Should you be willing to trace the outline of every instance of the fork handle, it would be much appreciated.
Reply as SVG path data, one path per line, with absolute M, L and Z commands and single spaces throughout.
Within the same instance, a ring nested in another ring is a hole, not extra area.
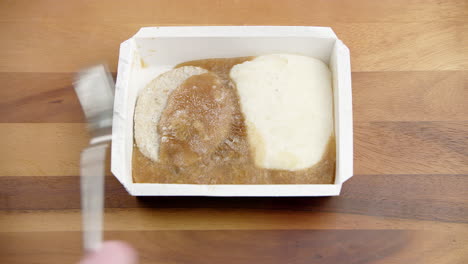
M 106 150 L 108 146 L 107 142 L 99 144 L 92 145 L 81 152 L 81 192 L 83 235 L 83 244 L 85 251 L 90 252 L 94 251 L 100 248 L 102 241 L 103 214 L 104 204 L 104 187 L 105 165 Z

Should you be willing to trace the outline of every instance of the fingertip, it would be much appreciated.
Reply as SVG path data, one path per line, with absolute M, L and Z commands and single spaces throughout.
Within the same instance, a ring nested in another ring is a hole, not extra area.
M 97 252 L 91 254 L 81 261 L 80 264 L 103 264 L 107 263 L 120 264 L 136 264 L 138 260 L 138 256 L 136 251 L 128 243 L 121 241 L 106 241 Z

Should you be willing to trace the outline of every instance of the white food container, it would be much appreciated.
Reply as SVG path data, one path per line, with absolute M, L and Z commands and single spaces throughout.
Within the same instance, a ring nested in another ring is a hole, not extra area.
M 343 183 L 353 175 L 353 157 L 352 102 L 350 56 L 348 48 L 338 39 L 331 28 L 323 27 L 273 26 L 221 26 L 211 27 L 201 26 L 199 27 L 150 27 L 140 29 L 136 35 L 121 44 L 116 85 L 112 136 L 111 171 L 124 186 L 131 195 L 140 196 L 328 196 L 339 195 Z M 192 60 L 211 58 L 266 55 L 272 53 L 293 53 L 316 57 L 330 66 L 333 77 L 334 110 L 336 145 L 336 175 L 334 184 L 308 184 L 236 185 L 232 184 L 214 185 L 188 184 L 133 183 L 132 176 L 133 128 L 134 108 L 138 92 L 150 81 L 158 75 L 172 68 L 179 63 Z

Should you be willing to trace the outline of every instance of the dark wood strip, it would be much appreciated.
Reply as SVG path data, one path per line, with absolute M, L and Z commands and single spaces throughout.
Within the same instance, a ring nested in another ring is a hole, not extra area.
M 393 259 L 399 257 L 407 258 L 416 254 L 407 255 L 405 247 L 411 247 L 414 239 L 418 240 L 416 232 L 401 230 L 302 230 L 288 231 L 284 230 L 266 231 L 253 230 L 243 231 L 226 231 L 140 231 L 124 232 L 114 231 L 104 233 L 107 239 L 125 240 L 134 246 L 138 250 L 141 263 L 270 263 L 309 263 L 313 262 L 328 263 L 369 263 L 382 259 Z M 2 263 L 22 263 L 28 260 L 34 259 L 36 263 L 75 263 L 81 256 L 80 232 L 27 232 L 23 233 L 2 233 L 0 240 L 0 248 Z
M 382 121 L 460 121 L 467 120 L 468 112 L 464 99 L 468 97 L 468 71 L 431 72 L 425 71 L 423 72 L 353 72 L 353 83 L 354 119 L 359 122 Z M 53 122 L 67 123 L 84 122 L 83 115 L 78 101 L 72 87 L 74 73 L 28 73 L 20 72 L 0 73 L 0 82 L 2 86 L 0 90 L 0 122 L 32 123 L 41 122 L 55 123 Z
M 376 216 L 383 216 L 413 219 L 468 223 L 468 175 L 356 175 L 343 185 L 342 195 L 335 197 L 324 197 L 318 198 L 310 197 L 288 198 L 242 198 L 192 197 L 131 197 L 114 177 L 106 177 L 106 208 L 219 208 L 224 210 L 244 208 L 257 209 L 288 210 L 349 213 Z M 75 176 L 67 177 L 0 177 L 0 210 L 19 210 L 76 209 L 80 208 L 79 177 Z
M 3 87 L 0 93 L 0 122 L 29 122 L 33 123 L 46 122 L 84 122 L 84 116 L 72 86 L 73 78 L 73 73 L 62 73 L 58 74 L 50 73 L 0 73 L 0 79 Z
M 186 231 L 113 231 L 105 233 L 105 239 L 123 240 L 134 246 L 139 254 L 141 263 L 231 263 L 242 264 L 261 263 L 276 264 L 293 263 L 297 264 L 314 263 L 332 264 L 341 263 L 366 264 L 371 263 L 412 263 L 441 264 L 467 263 L 468 257 L 465 250 L 468 240 L 465 233 L 403 230 L 247 230 L 239 231 L 228 230 L 196 231 L 188 230 Z M 19 233 L 2 233 L 0 237 L 0 262 L 5 263 L 76 263 L 81 256 L 81 232 L 21 232 Z
M 74 80 L 74 73 L 15 73 L 8 72 L 4 73 L 0 73 L 0 82 L 3 86 L 0 90 L 0 122 L 6 123 L 10 122 L 21 123 L 42 123 L 46 122 L 53 123 L 80 123 L 85 121 L 80 105 L 73 88 L 72 84 Z

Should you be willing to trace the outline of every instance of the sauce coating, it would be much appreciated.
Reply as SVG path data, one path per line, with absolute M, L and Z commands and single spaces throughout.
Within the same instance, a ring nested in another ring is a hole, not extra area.
M 253 57 L 239 57 L 241 58 L 209 59 L 186 62 L 175 67 L 196 66 L 213 72 L 190 77 L 169 96 L 167 105 L 158 124 L 158 129 L 160 136 L 160 162 L 154 162 L 144 156 L 135 145 L 133 149 L 132 172 L 134 182 L 139 183 L 227 184 L 330 184 L 334 183 L 335 165 L 335 139 L 331 135 L 328 141 L 327 148 L 320 162 L 309 168 L 295 171 L 263 169 L 255 166 L 247 138 L 247 130 L 235 86 L 229 77 L 229 72 L 234 65 L 253 59 Z

